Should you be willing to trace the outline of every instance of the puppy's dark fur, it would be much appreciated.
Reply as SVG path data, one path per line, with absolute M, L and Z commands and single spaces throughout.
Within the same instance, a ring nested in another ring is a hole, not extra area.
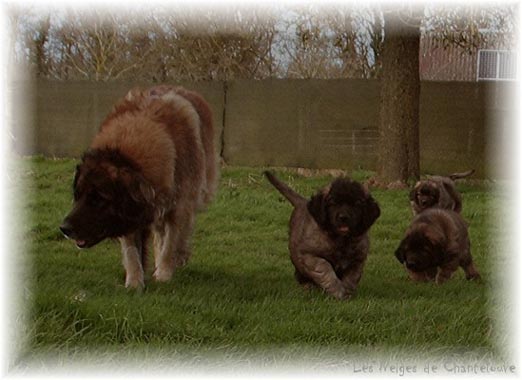
M 395 253 L 396 258 L 404 265 L 411 279 L 415 281 L 428 281 L 435 280 L 437 284 L 441 284 L 449 279 L 459 266 L 464 270 L 467 279 L 479 279 L 480 276 L 472 260 L 467 224 L 457 212 L 434 208 L 425 210 L 414 218 L 404 237 Z
M 462 201 L 460 193 L 456 189 L 454 180 L 464 178 L 474 174 L 474 169 L 463 173 L 454 173 L 447 177 L 439 176 L 432 176 L 424 180 L 418 181 L 410 193 L 410 201 L 413 214 L 415 215 L 428 208 L 438 208 L 450 210 L 460 213 L 462 209 Z
M 289 246 L 291 260 L 294 265 L 298 282 L 304 285 L 315 284 L 337 299 L 348 299 L 354 294 L 361 277 L 369 249 L 368 230 L 380 215 L 380 208 L 376 202 L 362 185 L 347 178 L 339 178 L 307 200 L 279 180 L 272 173 L 264 172 L 274 187 L 286 197 L 294 207 L 290 221 Z

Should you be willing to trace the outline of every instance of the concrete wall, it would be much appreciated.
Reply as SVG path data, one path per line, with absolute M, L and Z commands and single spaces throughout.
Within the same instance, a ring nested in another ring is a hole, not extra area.
M 225 161 L 232 165 L 271 166 L 292 166 L 316 168 L 375 169 L 377 158 L 380 83 L 372 80 L 273 80 L 261 81 L 245 80 L 232 82 L 180 83 L 186 87 L 200 92 L 209 102 L 213 111 L 216 129 L 215 142 Z M 511 98 L 512 83 L 423 82 L 421 87 L 420 122 L 421 154 L 421 170 L 427 173 L 446 173 L 466 170 L 472 167 L 477 170 L 477 177 L 490 176 L 487 152 L 498 152 L 496 132 L 510 130 L 515 105 Z M 27 83 L 16 83 L 10 87 L 10 99 L 14 99 L 10 114 L 16 150 L 22 154 L 40 154 L 59 157 L 78 157 L 89 144 L 101 121 L 118 98 L 125 95 L 128 89 L 139 84 L 120 83 L 66 82 L 38 81 L 32 87 Z

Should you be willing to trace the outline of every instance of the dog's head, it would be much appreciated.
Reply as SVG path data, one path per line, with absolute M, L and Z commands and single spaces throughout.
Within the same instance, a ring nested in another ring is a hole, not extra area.
M 74 198 L 73 208 L 65 218 L 60 229 L 66 237 L 74 240 L 79 248 L 87 248 L 95 245 L 106 238 L 110 238 L 122 236 L 134 230 L 140 225 L 151 222 L 153 218 L 152 200 L 154 196 L 154 191 L 132 163 L 118 152 L 110 150 L 93 150 L 87 152 L 83 157 L 81 163 L 77 166 L 73 184 Z
M 376 201 L 372 198 L 367 189 L 357 182 L 347 178 L 338 178 L 326 188 L 313 196 L 307 204 L 308 210 L 320 227 L 331 234 L 339 236 L 359 236 L 368 230 L 380 215 L 380 209 Z
M 416 182 L 416 184 L 410 193 L 410 200 L 421 210 L 423 210 L 432 207 L 438 203 L 440 195 L 440 190 L 438 186 L 435 182 L 428 180 Z
M 423 271 L 438 266 L 442 262 L 445 242 L 445 238 L 442 232 L 436 230 L 430 225 L 424 224 L 411 230 L 401 242 L 395 253 L 396 258 L 409 269 L 413 271 Z

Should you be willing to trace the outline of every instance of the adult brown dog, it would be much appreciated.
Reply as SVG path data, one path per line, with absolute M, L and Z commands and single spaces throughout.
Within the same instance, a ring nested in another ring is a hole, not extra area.
M 452 174 L 447 177 L 439 176 L 432 176 L 424 180 L 418 181 L 410 193 L 410 202 L 413 214 L 415 215 L 426 209 L 435 207 L 454 211 L 460 213 L 462 209 L 462 198 L 455 186 L 454 180 L 467 177 L 473 174 L 475 170 L 471 170 L 463 173 L 456 173 Z
M 398 248 L 395 253 L 396 258 L 405 266 L 411 279 L 415 281 L 430 281 L 435 279 L 437 284 L 441 284 L 449 279 L 459 266 L 463 268 L 467 279 L 479 279 L 480 276 L 472 260 L 467 224 L 457 212 L 447 210 L 432 208 L 423 211 L 414 218 Z
M 307 200 L 286 185 L 269 172 L 264 172 L 267 178 L 277 190 L 287 198 L 294 207 L 290 221 L 289 240 L 290 257 L 295 269 L 296 280 L 303 285 L 315 284 L 337 299 L 348 299 L 354 294 L 362 275 L 363 269 L 369 250 L 368 230 L 380 215 L 380 207 L 361 184 L 347 178 L 338 178 Z
M 133 89 L 117 103 L 101 125 L 99 131 L 77 167 L 73 185 L 74 201 L 72 210 L 64 220 L 60 228 L 66 237 L 74 240 L 79 248 L 89 248 L 107 238 L 119 238 L 121 244 L 126 277 L 125 286 L 135 288 L 143 287 L 147 243 L 152 232 L 154 237 L 155 279 L 159 281 L 169 281 L 176 267 L 184 264 L 190 256 L 190 239 L 193 230 L 196 210 L 204 208 L 210 201 L 216 189 L 218 173 L 213 143 L 213 130 L 211 109 L 199 94 L 178 87 L 158 86 L 147 89 Z

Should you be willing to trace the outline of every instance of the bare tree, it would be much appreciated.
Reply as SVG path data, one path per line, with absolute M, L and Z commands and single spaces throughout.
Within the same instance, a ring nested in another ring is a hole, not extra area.
M 384 31 L 381 13 L 378 7 L 364 7 L 352 9 L 347 13 L 342 11 L 330 16 L 333 20 L 331 27 L 335 35 L 335 40 L 334 44 L 336 55 L 342 60 L 343 64 L 341 76 L 347 78 L 371 78 L 379 75 L 380 65 L 380 60 L 382 52 Z
M 309 6 L 288 10 L 282 22 L 284 26 L 280 31 L 279 46 L 284 68 L 284 76 L 294 78 L 365 78 L 376 77 L 380 53 L 382 46 L 382 24 L 371 7 L 338 6 L 334 8 L 320 8 L 316 6 Z
M 444 47 L 457 46 L 467 51 L 472 51 L 493 44 L 499 48 L 513 48 L 518 30 L 516 20 L 517 4 L 511 4 L 499 5 L 494 3 L 490 5 L 483 5 L 479 7 L 471 5 L 434 5 L 426 8 L 422 26 L 426 33 L 436 40 Z
M 50 76 L 57 79 L 85 79 L 99 81 L 105 81 L 134 75 L 145 67 L 145 63 L 154 47 L 153 41 L 134 18 L 127 15 L 115 15 L 110 13 L 69 11 L 53 24 L 53 39 L 48 49 L 52 62 L 50 69 Z
M 277 70 L 273 52 L 273 43 L 275 32 L 273 20 L 260 12 L 248 11 L 237 8 L 228 13 L 209 11 L 195 15 L 185 10 L 137 12 L 105 12 L 73 10 L 50 12 L 38 20 L 19 18 L 16 22 L 28 24 L 22 28 L 24 37 L 18 40 L 22 59 L 34 64 L 37 76 L 58 79 L 83 79 L 101 81 L 129 78 L 153 81 L 182 80 L 225 80 L 233 78 L 264 78 L 273 76 Z
M 172 19 L 166 21 L 173 33 L 161 46 L 164 63 L 171 76 L 186 78 L 194 80 L 228 80 L 234 78 L 252 78 L 259 79 L 271 76 L 273 72 L 274 61 L 272 54 L 273 28 L 269 25 L 264 26 L 254 23 L 240 23 L 238 19 L 222 22 L 209 14 L 207 22 L 204 26 L 195 27 L 186 20 Z

